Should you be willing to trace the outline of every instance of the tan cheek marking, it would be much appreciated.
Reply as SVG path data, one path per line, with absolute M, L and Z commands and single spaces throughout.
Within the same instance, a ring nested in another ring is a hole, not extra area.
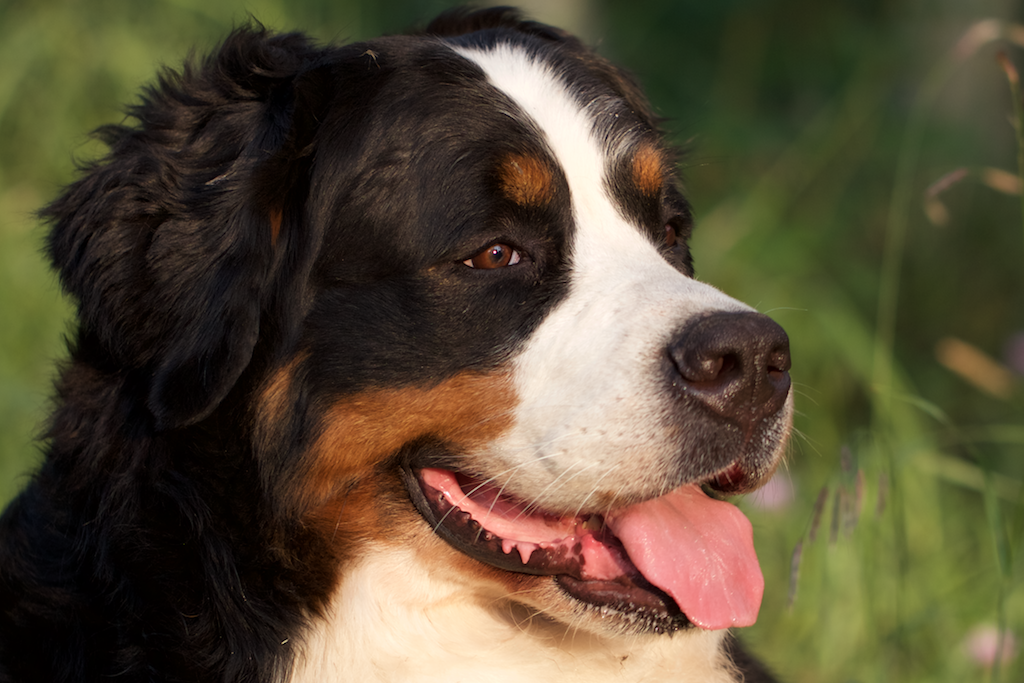
M 554 194 L 554 179 L 551 169 L 544 160 L 536 156 L 516 153 L 508 155 L 502 162 L 499 173 L 502 191 L 506 197 L 519 204 L 531 207 L 540 207 L 550 202 Z
M 632 176 L 634 184 L 645 196 L 656 196 L 660 195 L 665 175 L 666 166 L 664 157 L 660 149 L 651 143 L 644 143 L 639 148 L 632 161 Z
M 359 548 L 369 541 L 392 541 L 400 543 L 407 540 L 403 531 L 416 526 L 408 524 L 395 524 L 388 501 L 381 490 L 387 482 L 368 478 L 345 489 L 337 495 L 306 511 L 302 517 L 303 526 L 314 529 L 335 553 L 335 563 L 340 564 L 359 553 Z M 409 507 L 404 514 L 415 515 L 416 511 Z
M 310 450 L 310 468 L 303 484 L 302 498 L 307 502 L 302 507 L 314 506 L 334 495 L 349 482 L 355 482 L 369 475 L 377 463 L 416 439 L 430 437 L 470 450 L 482 448 L 510 426 L 515 402 L 514 391 L 506 374 L 469 373 L 452 378 L 430 388 L 377 389 L 344 399 L 327 409 L 324 419 L 325 428 Z
M 335 567 L 356 557 L 368 543 L 412 547 L 426 567 L 447 577 L 460 576 L 488 609 L 502 611 L 509 620 L 522 628 L 543 629 L 548 621 L 537 614 L 552 610 L 565 620 L 574 619 L 574 613 L 550 578 L 505 572 L 478 562 L 451 548 L 425 525 L 415 523 L 420 519 L 396 473 L 375 472 L 376 463 L 412 439 L 429 434 L 470 449 L 487 444 L 510 425 L 515 398 L 508 374 L 464 374 L 428 388 L 380 389 L 343 400 L 327 410 L 327 427 L 311 449 L 315 464 L 306 480 L 308 497 L 302 522 L 315 530 L 333 549 Z M 278 372 L 262 392 L 266 409 L 278 409 L 289 392 L 296 360 Z

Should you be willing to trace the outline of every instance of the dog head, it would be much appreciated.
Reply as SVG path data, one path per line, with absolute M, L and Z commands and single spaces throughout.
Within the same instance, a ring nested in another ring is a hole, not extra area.
M 568 35 L 500 10 L 449 14 L 420 35 L 391 37 L 340 47 L 315 47 L 303 37 L 240 29 L 205 63 L 165 76 L 132 111 L 139 125 L 104 130 L 112 151 L 51 207 L 50 253 L 81 312 L 80 351 L 120 374 L 122 390 L 153 438 L 216 440 L 225 456 L 257 468 L 262 489 L 225 494 L 267 501 L 275 524 L 314 531 L 317 547 L 293 550 L 305 565 L 330 576 L 323 600 L 367 554 L 401 547 L 438 576 L 454 577 L 487 604 L 516 603 L 573 627 L 605 632 L 645 633 L 749 624 L 756 615 L 762 588 L 747 521 L 732 507 L 701 490 L 732 494 L 754 489 L 770 476 L 780 459 L 792 417 L 788 339 L 773 321 L 695 279 L 688 247 L 692 215 L 675 176 L 674 157 L 635 82 Z

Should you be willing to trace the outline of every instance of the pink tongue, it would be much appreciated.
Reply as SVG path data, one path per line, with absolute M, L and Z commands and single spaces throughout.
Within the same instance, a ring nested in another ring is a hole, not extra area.
M 647 580 L 670 595 L 693 624 L 709 630 L 752 625 L 756 620 L 763 593 L 764 581 L 754 549 L 752 528 L 749 521 L 734 505 L 710 498 L 695 485 L 683 487 L 661 497 L 612 512 L 605 517 L 606 524 L 623 544 L 631 560 Z

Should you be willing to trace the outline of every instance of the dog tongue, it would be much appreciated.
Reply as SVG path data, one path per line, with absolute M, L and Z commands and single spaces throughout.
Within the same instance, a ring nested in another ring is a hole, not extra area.
M 764 581 L 754 549 L 752 528 L 748 519 L 733 505 L 708 497 L 695 485 L 680 488 L 664 496 L 612 512 L 606 516 L 605 522 L 625 548 L 632 562 L 648 581 L 670 595 L 691 622 L 702 628 L 710 630 L 752 625 L 756 620 L 763 593 Z

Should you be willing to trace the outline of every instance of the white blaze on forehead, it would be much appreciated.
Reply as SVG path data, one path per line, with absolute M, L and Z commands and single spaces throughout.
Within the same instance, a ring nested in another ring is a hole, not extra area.
M 582 105 L 552 68 L 520 48 L 505 44 L 486 49 L 455 48 L 458 53 L 481 66 L 489 82 L 512 100 L 519 109 L 508 116 L 529 121 L 540 133 L 568 182 L 574 225 L 570 233 L 570 292 L 546 318 L 516 359 L 516 386 L 520 400 L 514 428 L 494 446 L 491 456 L 499 460 L 513 489 L 540 504 L 592 506 L 602 490 L 623 490 L 624 479 L 634 484 L 632 495 L 649 497 L 665 486 L 664 473 L 678 453 L 678 442 L 665 426 L 673 410 L 664 387 L 663 363 L 669 338 L 692 316 L 706 310 L 751 310 L 711 287 L 683 275 L 663 258 L 654 244 L 617 207 L 606 182 L 607 169 L 617 154 L 628 153 L 629 132 L 609 141 L 599 117 L 629 112 L 609 101 L 610 95 L 595 98 L 590 105 Z
M 515 102 L 522 112 L 509 112 L 512 117 L 522 114 L 544 134 L 546 143 L 568 180 L 573 201 L 574 214 L 578 224 L 600 226 L 602 222 L 592 220 L 613 209 L 604 191 L 606 153 L 594 138 L 595 121 L 592 114 L 584 110 L 558 77 L 547 65 L 534 59 L 527 53 L 508 44 L 501 44 L 489 51 L 459 48 L 457 52 L 477 63 L 485 72 L 489 82 Z

